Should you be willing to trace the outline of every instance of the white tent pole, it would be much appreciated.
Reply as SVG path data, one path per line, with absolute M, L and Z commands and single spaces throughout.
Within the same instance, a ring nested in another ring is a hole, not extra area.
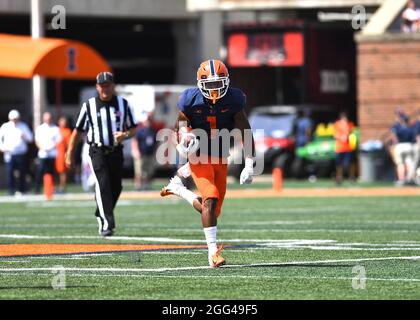
M 45 98 L 44 94 L 45 90 L 45 81 L 42 77 L 38 75 L 34 75 L 32 81 L 33 105 L 33 123 L 34 129 L 41 124 L 41 116 L 43 108 L 45 105 Z M 43 22 L 42 1 L 44 0 L 31 0 L 31 30 L 32 38 L 36 39 L 40 38 L 44 36 Z

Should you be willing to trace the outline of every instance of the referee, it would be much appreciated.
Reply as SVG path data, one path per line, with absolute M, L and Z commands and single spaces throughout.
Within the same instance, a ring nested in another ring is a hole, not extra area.
M 89 150 L 90 164 L 95 180 L 95 198 L 97 206 L 95 215 L 99 224 L 99 232 L 103 237 L 111 236 L 115 227 L 114 209 L 122 190 L 122 174 L 123 162 L 122 141 L 135 135 L 136 125 L 130 105 L 125 99 L 114 94 L 114 82 L 113 75 L 108 72 L 102 72 L 97 75 L 96 84 L 97 96 L 91 98 L 82 105 L 75 128 L 72 133 L 66 155 L 66 165 L 69 169 L 73 164 L 73 155 L 76 145 L 80 142 L 83 132 L 87 132 L 87 141 L 90 146 Z

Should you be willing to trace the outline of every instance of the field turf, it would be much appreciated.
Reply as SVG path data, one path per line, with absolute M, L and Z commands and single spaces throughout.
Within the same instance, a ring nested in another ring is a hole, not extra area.
M 116 299 L 169 300 L 246 299 L 261 300 L 304 299 L 420 299 L 420 197 L 406 196 L 402 197 L 312 197 L 244 198 L 226 199 L 219 223 L 218 239 L 225 246 L 222 255 L 228 260 L 225 267 L 214 269 L 208 268 L 207 253 L 199 215 L 187 204 L 175 198 L 140 200 L 120 200 L 116 211 L 117 227 L 115 237 L 104 239 L 98 236 L 93 201 L 52 201 L 0 202 L 0 299 Z M 13 246 L 15 255 L 5 256 L 11 244 L 53 244 L 92 244 L 107 245 L 111 244 L 130 245 L 154 244 L 153 249 L 97 252 L 87 249 L 75 254 L 47 255 L 43 254 L 18 256 L 21 246 Z M 161 245 L 172 245 L 172 249 L 159 249 Z M 183 248 L 178 245 L 193 245 L 198 247 Z

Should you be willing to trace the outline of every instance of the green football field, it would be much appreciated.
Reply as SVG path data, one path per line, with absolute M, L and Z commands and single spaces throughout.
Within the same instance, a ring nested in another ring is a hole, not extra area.
M 293 299 L 420 299 L 420 197 L 406 196 L 402 197 L 313 197 L 244 198 L 226 199 L 219 223 L 218 239 L 224 246 L 222 254 L 227 260 L 227 266 L 216 269 L 208 268 L 207 254 L 199 215 L 187 204 L 175 198 L 140 200 L 120 200 L 117 210 L 117 231 L 114 237 L 103 239 L 98 235 L 96 221 L 93 215 L 94 201 L 38 201 L 14 202 L 0 201 L 0 299 L 139 299 L 146 300 L 235 299 L 270 300 Z M 99 252 L 86 250 L 71 254 L 51 255 L 35 252 L 31 255 L 15 256 L 22 253 L 23 244 L 46 244 L 41 248 L 49 248 L 48 244 L 68 244 L 69 249 L 76 244 L 121 245 L 135 245 L 154 244 L 149 249 Z

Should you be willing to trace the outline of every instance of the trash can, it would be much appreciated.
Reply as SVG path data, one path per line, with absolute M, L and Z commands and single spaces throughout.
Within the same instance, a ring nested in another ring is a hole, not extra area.
M 394 165 L 390 156 L 384 147 L 383 144 L 376 141 L 369 141 L 362 145 L 359 151 L 360 171 L 360 180 L 363 182 L 388 181 L 394 180 L 395 172 Z
M 363 182 L 372 182 L 380 180 L 383 180 L 382 175 L 384 171 L 385 165 L 385 159 L 383 150 L 368 151 L 362 150 L 359 152 L 360 164 L 360 180 Z

